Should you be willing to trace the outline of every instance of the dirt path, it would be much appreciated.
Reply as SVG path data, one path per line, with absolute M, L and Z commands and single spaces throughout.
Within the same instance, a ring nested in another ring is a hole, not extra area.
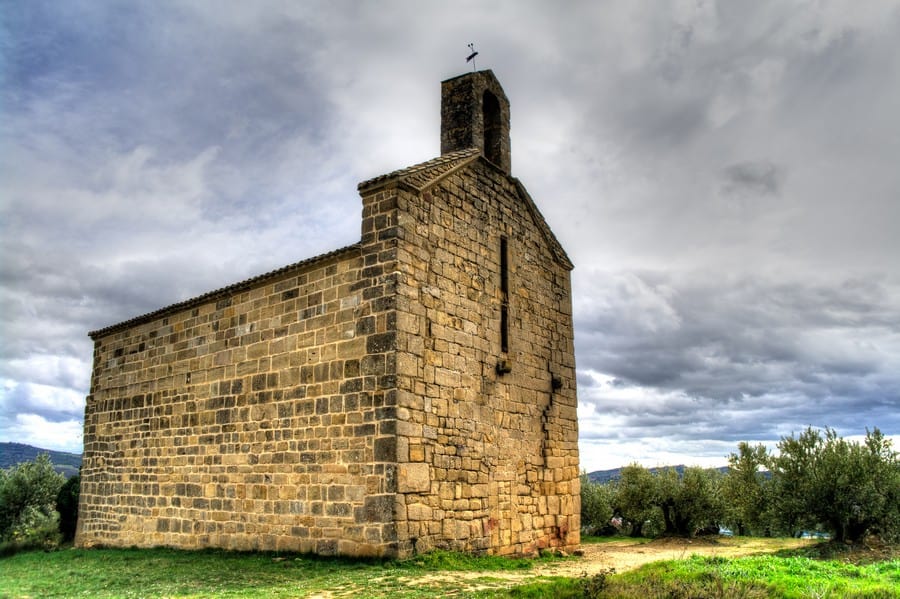
M 571 576 L 590 575 L 613 569 L 617 572 L 627 571 L 653 561 L 684 559 L 694 555 L 728 557 L 735 557 L 763 553 L 769 553 L 783 549 L 796 548 L 816 542 L 802 539 L 742 539 L 738 541 L 725 537 L 711 540 L 701 539 L 661 539 L 645 543 L 638 543 L 629 539 L 598 544 L 587 544 L 582 546 L 584 554 L 581 560 L 563 561 L 545 564 L 537 568 L 539 575 Z
M 652 561 L 684 559 L 693 555 L 735 557 L 801 547 L 817 541 L 794 539 L 734 539 L 722 537 L 713 540 L 697 539 L 661 539 L 643 543 L 630 539 L 624 539 L 606 543 L 581 545 L 584 555 L 579 558 L 542 563 L 527 571 L 479 572 L 450 572 L 406 578 L 400 581 L 419 586 L 431 586 L 444 589 L 442 596 L 457 596 L 473 590 L 515 586 L 543 576 L 558 576 L 573 577 L 588 576 L 612 570 L 622 572 L 633 569 Z M 447 589 L 454 586 L 458 591 Z

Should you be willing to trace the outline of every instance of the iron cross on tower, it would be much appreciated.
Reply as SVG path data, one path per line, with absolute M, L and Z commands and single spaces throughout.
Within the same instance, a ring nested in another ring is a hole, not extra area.
M 472 62 L 473 72 L 476 71 L 474 58 L 479 54 L 474 48 L 474 43 L 469 43 L 468 46 L 470 50 L 470 54 L 467 57 L 466 62 Z

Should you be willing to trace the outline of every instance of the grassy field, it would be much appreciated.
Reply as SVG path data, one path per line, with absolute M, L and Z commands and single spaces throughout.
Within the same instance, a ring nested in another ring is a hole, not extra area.
M 415 560 L 399 561 L 357 560 L 308 556 L 238 553 L 211 550 L 192 552 L 163 549 L 107 549 L 87 550 L 70 549 L 49 553 L 31 552 L 0 559 L 0 598 L 87 597 L 182 597 L 275 598 L 324 596 L 421 598 L 459 591 L 473 583 L 495 581 L 495 573 L 533 569 L 535 560 L 468 556 L 457 554 L 436 552 Z M 434 584 L 425 581 L 431 573 L 464 572 L 481 572 L 477 579 L 467 579 L 465 584 L 455 585 L 442 579 Z
M 577 580 L 572 579 L 530 583 L 513 590 L 509 596 L 521 598 L 553 597 L 557 599 L 596 597 L 623 599 L 647 599 L 656 597 L 679 598 L 785 598 L 884 599 L 900 597 L 900 559 L 863 565 L 856 565 L 833 560 L 824 561 L 801 557 L 758 556 L 731 559 L 694 556 L 685 560 L 656 562 L 620 575 L 603 575 Z
M 731 559 L 694 556 L 675 561 L 656 562 L 628 572 L 577 578 L 535 578 L 536 572 L 553 560 L 578 558 L 507 559 L 492 557 L 475 557 L 440 552 L 405 561 L 352 560 L 293 555 L 247 554 L 213 551 L 186 552 L 165 549 L 89 550 L 68 549 L 50 553 L 30 552 L 0 559 L 0 598 L 50 597 L 233 597 L 237 598 L 302 597 L 388 597 L 409 598 L 442 597 L 612 597 L 650 599 L 654 597 L 834 597 L 900 598 L 900 561 L 892 551 L 874 563 L 849 563 L 846 555 L 836 554 L 830 559 L 815 559 L 803 551 Z

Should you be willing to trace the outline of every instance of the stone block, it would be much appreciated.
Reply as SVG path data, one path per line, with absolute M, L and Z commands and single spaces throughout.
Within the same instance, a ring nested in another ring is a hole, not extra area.
M 377 462 L 396 462 L 397 458 L 398 448 L 397 437 L 392 436 L 390 437 L 376 438 L 374 442 L 374 460 Z
M 396 332 L 391 331 L 391 332 L 369 335 L 366 339 L 366 353 L 371 354 L 375 354 L 384 353 L 395 349 L 396 343 Z
M 432 508 L 425 504 L 421 503 L 416 503 L 406 506 L 407 518 L 412 521 L 432 520 Z
M 424 463 L 409 463 L 405 464 L 398 464 L 398 492 L 402 493 L 421 492 L 429 491 L 431 486 L 431 475 L 429 465 Z
M 400 353 L 397 355 L 396 366 L 396 375 L 415 377 L 419 374 L 419 361 L 416 355 L 406 353 Z
M 408 447 L 409 457 L 409 462 L 420 462 L 425 461 L 425 449 L 422 443 L 410 443 Z
M 397 435 L 408 437 L 411 439 L 420 438 L 422 437 L 423 428 L 421 424 L 419 424 L 398 419 L 397 424 Z

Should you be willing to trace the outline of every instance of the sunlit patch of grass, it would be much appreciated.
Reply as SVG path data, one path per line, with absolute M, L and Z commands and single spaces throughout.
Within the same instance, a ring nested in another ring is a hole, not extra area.
M 816 559 L 828 559 L 863 564 L 889 561 L 900 558 L 900 546 L 885 543 L 876 538 L 871 538 L 861 545 L 850 545 L 833 541 L 820 542 L 794 549 L 785 549 L 775 552 L 776 556 L 787 557 L 801 556 Z
M 515 586 L 540 561 L 566 559 L 548 555 L 537 560 L 472 555 L 439 551 L 400 561 L 333 558 L 291 554 L 241 553 L 214 550 L 186 551 L 163 549 L 73 550 L 24 553 L 0 559 L 0 596 L 4 598 L 35 597 L 175 597 L 282 598 L 328 593 L 335 597 L 385 597 L 415 599 L 438 596 L 548 598 L 601 597 L 647 599 L 653 597 L 734 597 L 747 599 L 785 597 L 849 597 L 900 598 L 900 560 L 894 559 L 865 564 L 841 560 L 813 559 L 796 550 L 793 554 L 761 555 L 733 559 L 697 556 L 682 560 L 652 563 L 624 574 L 602 573 L 578 578 L 544 577 Z
M 862 566 L 835 561 L 814 560 L 804 557 L 782 557 L 767 555 L 731 559 L 695 556 L 685 560 L 653 563 L 631 572 L 625 573 L 615 579 L 616 585 L 650 588 L 669 588 L 688 584 L 703 592 L 717 591 L 717 596 L 780 597 L 786 598 L 827 597 L 900 597 L 900 560 Z
M 576 598 L 645 599 L 652 597 L 697 597 L 751 599 L 800 598 L 853 598 L 900 599 L 900 559 L 863 565 L 834 561 L 815 560 L 799 556 L 783 557 L 768 555 L 729 559 L 721 557 L 693 557 L 683 560 L 655 562 L 619 575 L 607 573 L 575 579 L 547 578 L 531 582 L 510 591 L 503 596 L 518 598 Z
M 421 579 L 432 573 L 473 571 L 478 572 L 523 572 L 544 561 L 564 559 L 550 555 L 535 559 L 482 556 L 443 551 L 436 551 L 405 560 L 331 558 L 311 555 L 230 552 L 217 550 L 185 551 L 158 548 L 154 549 L 73 549 L 49 553 L 31 552 L 0 559 L 0 597 L 145 597 L 156 596 L 179 597 L 298 597 L 328 590 L 336 595 L 409 598 L 434 597 L 435 593 L 458 592 L 475 582 L 488 586 L 500 586 L 499 579 L 487 577 L 464 580 L 451 576 L 423 585 Z
M 161 596 L 181 597 L 204 596 L 241 597 L 290 597 L 302 592 L 355 583 L 382 569 L 382 562 L 375 560 L 326 559 L 306 556 L 276 556 L 272 554 L 252 554 L 210 550 L 193 552 L 164 549 L 115 549 L 81 550 L 75 549 L 50 553 L 23 553 L 3 560 L 0 575 L 0 585 L 8 597 L 68 597 L 77 595 L 95 597 L 138 597 Z
M 642 544 L 647 543 L 653 540 L 651 538 L 637 537 L 608 536 L 581 536 L 581 544 L 596 544 L 627 541 L 633 544 Z
M 517 599 L 580 599 L 586 596 L 584 589 L 584 581 L 580 579 L 560 577 L 546 577 L 536 581 L 518 586 L 502 596 L 511 597 Z
M 495 571 L 526 570 L 532 568 L 535 559 L 484 555 L 476 555 L 439 550 L 435 550 L 418 556 L 395 562 L 390 562 L 388 567 L 394 567 L 405 569 L 431 571 Z M 559 559 L 549 555 L 543 555 L 541 559 Z

